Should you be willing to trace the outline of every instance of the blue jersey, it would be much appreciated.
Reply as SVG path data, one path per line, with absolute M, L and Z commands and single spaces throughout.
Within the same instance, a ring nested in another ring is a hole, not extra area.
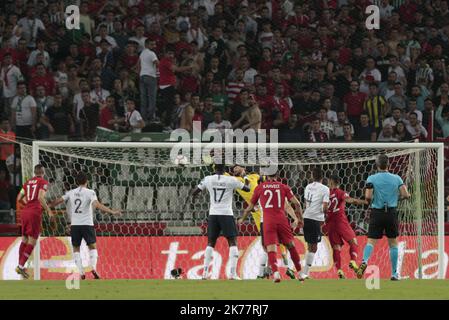
M 387 172 L 380 172 L 375 174 L 368 177 L 366 184 L 368 188 L 373 187 L 373 198 L 372 202 L 371 207 L 377 209 L 384 209 L 386 204 L 389 207 L 397 207 L 399 195 L 400 193 L 399 189 L 404 183 L 401 177 L 395 174 Z

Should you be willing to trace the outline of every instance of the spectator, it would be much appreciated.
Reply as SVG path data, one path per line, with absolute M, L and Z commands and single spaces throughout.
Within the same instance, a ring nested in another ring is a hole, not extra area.
M 0 167 L 0 211 L 4 210 L 8 210 L 11 208 L 10 199 L 10 191 L 11 187 L 9 179 L 6 168 L 2 167 Z
M 16 139 L 16 135 L 15 134 L 11 129 L 9 121 L 7 118 L 3 118 L 0 123 L 0 168 L 4 167 L 5 169 L 6 167 L 5 162 L 8 157 L 12 154 L 14 153 L 14 144 Z
M 2 96 L 0 103 L 0 115 L 4 114 L 6 117 L 10 117 L 10 109 L 9 107 L 17 91 L 17 83 L 24 80 L 21 72 L 19 68 L 15 64 L 14 66 L 12 56 L 10 53 L 6 53 L 3 57 L 3 61 L 0 73 L 0 82 L 3 91 Z
M 371 85 L 380 83 L 382 78 L 381 73 L 376 67 L 376 63 L 374 59 L 375 58 L 369 57 L 367 58 L 366 59 L 366 63 L 365 68 L 362 72 L 359 77 L 361 82 L 360 89 L 361 92 L 368 94 Z
M 408 111 L 406 117 L 408 121 L 410 119 L 408 119 L 411 113 L 416 113 L 417 117 L 419 123 L 422 123 L 423 119 L 423 113 L 417 109 L 417 102 L 414 98 L 410 98 L 408 102 Z
M 349 123 L 351 128 L 351 135 L 354 135 L 355 131 L 354 130 L 354 126 L 349 121 L 347 118 L 346 113 L 342 110 L 340 110 L 337 114 L 337 122 L 334 122 L 334 133 L 335 139 L 340 140 L 344 137 L 344 126 Z
M 393 127 L 389 124 L 386 124 L 383 128 L 377 140 L 379 142 L 397 142 L 398 140 L 394 135 Z
M 140 113 L 136 110 L 136 106 L 134 101 L 131 99 L 127 99 L 125 103 L 126 103 L 126 106 L 127 112 L 125 116 L 125 131 L 129 132 L 138 133 L 142 132 L 142 130 L 145 126 L 144 120 L 143 119 Z
M 303 141 L 303 136 L 302 131 L 299 126 L 298 123 L 298 118 L 296 114 L 291 114 L 289 118 L 288 123 L 282 126 L 279 130 L 279 142 L 283 143 L 286 142 L 296 142 Z
M 378 88 L 377 84 L 372 83 L 369 88 L 369 95 L 364 104 L 364 109 L 368 114 L 371 127 L 372 125 L 379 134 L 382 128 L 382 123 L 387 113 L 388 109 L 388 104 L 385 100 L 384 97 L 378 94 Z
M 435 114 L 435 118 L 440 126 L 443 134 L 444 139 L 445 138 L 449 137 L 449 105 L 446 104 L 445 106 L 441 105 L 438 106 L 437 111 Z
M 388 73 L 388 76 L 387 81 L 382 82 L 379 86 L 379 93 L 387 100 L 392 96 L 395 94 L 395 85 L 398 81 L 397 80 L 397 73 L 393 71 L 392 71 Z
M 141 53 L 139 57 L 138 67 L 140 70 L 140 82 L 139 80 L 140 88 L 140 108 L 144 120 L 150 122 L 155 120 L 157 88 L 157 70 L 159 63 L 156 53 L 153 51 L 157 42 L 150 39 L 145 40 L 145 49 Z
M 11 106 L 12 113 L 11 120 L 12 127 L 16 134 L 19 139 L 33 139 L 36 131 L 37 119 L 37 105 L 35 99 L 31 96 L 27 94 L 25 82 L 18 82 L 17 89 L 17 96 L 13 100 Z
M 403 121 L 398 121 L 394 129 L 394 135 L 396 139 L 400 142 L 408 142 L 412 140 L 412 136 Z
M 313 120 L 311 125 L 309 138 L 309 142 L 327 142 L 329 139 L 326 133 L 321 130 L 321 124 L 319 119 L 314 119 L 316 120 Z
M 393 128 L 395 127 L 397 122 L 399 121 L 406 122 L 408 125 L 408 121 L 403 118 L 403 113 L 401 108 L 395 107 L 392 112 L 392 116 L 387 118 L 383 121 L 383 126 L 387 125 L 387 124 L 392 126 Z
M 328 120 L 327 111 L 326 107 L 321 107 L 319 113 L 319 117 L 321 129 L 327 136 L 329 140 L 333 139 L 335 132 L 334 123 Z
M 400 82 L 396 82 L 394 86 L 394 93 L 388 100 L 387 99 L 389 108 L 393 109 L 396 108 L 400 108 L 403 112 L 404 110 L 405 112 L 408 101 L 407 97 L 405 96 L 402 88 L 402 84 Z M 389 113 L 389 111 L 386 112 Z
M 344 110 L 347 115 L 350 122 L 356 124 L 360 116 L 364 109 L 364 103 L 368 96 L 364 93 L 359 91 L 359 83 L 353 79 L 350 84 L 350 92 L 345 95 L 343 99 Z
M 225 120 L 223 120 L 223 115 L 221 111 L 219 110 L 215 110 L 214 114 L 214 118 L 213 122 L 210 122 L 207 127 L 208 130 L 219 130 L 222 135 L 224 134 L 226 129 L 232 129 L 232 125 L 229 121 Z
M 83 104 L 83 107 L 80 112 L 79 116 L 81 121 L 82 128 L 81 132 L 83 137 L 88 140 L 92 140 L 94 138 L 97 126 L 99 125 L 99 115 L 100 107 L 98 102 L 92 100 L 91 95 L 88 90 L 81 91 L 81 96 Z
M 352 125 L 350 123 L 346 123 L 343 128 L 344 135 L 343 136 L 343 141 L 346 142 L 353 142 L 353 134 L 351 132 Z
M 198 94 L 192 94 L 191 98 L 190 103 L 187 103 L 183 110 L 181 114 L 180 124 L 180 128 L 183 129 L 187 130 L 188 132 L 192 132 L 193 130 L 193 121 L 195 113 L 195 110 L 199 108 L 200 100 L 200 98 Z
M 255 130 L 256 132 L 261 128 L 262 120 L 262 116 L 261 111 L 257 102 L 254 95 L 250 95 L 248 101 L 246 105 L 246 109 L 241 114 L 240 118 L 233 124 L 233 128 L 241 128 L 242 130 L 251 129 Z
M 63 98 L 61 94 L 57 93 L 54 97 L 54 104 L 47 109 L 41 119 L 41 124 L 47 127 L 49 134 L 49 140 L 54 141 L 67 141 L 69 136 L 75 133 L 75 128 L 74 123 L 71 112 L 67 105 L 63 103 Z
M 374 142 L 377 140 L 377 136 L 376 129 L 372 126 L 370 124 L 369 119 L 369 115 L 366 113 L 362 113 L 360 116 L 360 122 L 358 127 L 357 127 L 355 140 L 359 142 Z
M 35 75 L 33 72 L 32 80 L 31 78 L 29 86 L 30 92 L 30 94 L 34 96 L 36 95 L 36 90 L 38 86 L 43 86 L 45 89 L 45 95 L 53 95 L 55 92 L 56 87 L 54 79 L 46 70 L 44 65 L 42 63 L 38 63 L 36 66 L 36 70 Z
M 416 113 L 412 112 L 409 116 L 409 123 L 405 125 L 407 129 L 410 133 L 413 139 L 416 139 L 423 140 L 427 139 L 428 133 L 427 131 L 418 120 L 418 117 Z

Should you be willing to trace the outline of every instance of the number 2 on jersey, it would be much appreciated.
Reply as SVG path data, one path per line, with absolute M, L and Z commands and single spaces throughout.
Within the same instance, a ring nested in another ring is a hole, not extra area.
M 268 196 L 268 200 L 266 201 L 265 208 L 273 208 L 272 200 L 273 196 L 274 195 L 272 190 L 265 190 L 264 195 L 267 196 Z M 281 208 L 281 194 L 279 189 L 275 190 L 275 191 L 277 195 L 278 205 L 277 203 L 277 208 Z
M 80 208 L 82 204 L 82 203 L 81 199 L 77 198 L 77 200 L 76 198 L 74 202 L 76 206 L 76 207 L 74 212 L 77 214 L 81 214 L 82 212 L 81 213 Z

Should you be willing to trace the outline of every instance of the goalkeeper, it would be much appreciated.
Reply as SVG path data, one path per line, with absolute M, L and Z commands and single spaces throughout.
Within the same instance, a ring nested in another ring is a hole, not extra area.
M 249 204 L 252 198 L 255 189 L 259 183 L 265 181 L 265 176 L 260 176 L 259 174 L 255 173 L 246 174 L 245 170 L 242 166 L 236 165 L 231 168 L 231 172 L 234 177 L 246 184 L 250 186 L 250 191 L 246 192 L 242 190 L 236 190 L 246 203 Z M 259 273 L 258 278 L 264 278 L 269 277 L 269 271 L 267 267 L 268 257 L 265 251 L 259 264 Z M 280 248 L 283 262 L 286 268 L 287 268 L 286 275 L 295 280 L 295 274 L 293 270 L 289 268 L 288 263 L 288 258 L 287 249 L 281 243 Z M 261 225 L 263 218 L 260 208 L 256 207 L 254 211 L 251 213 L 255 223 L 257 229 L 259 233 L 262 237 L 262 245 L 263 243 L 263 235 L 261 232 Z M 291 211 L 294 215 L 294 212 L 290 205 L 288 205 L 289 207 L 286 206 L 286 210 L 290 213 Z M 224 175 L 230 175 L 232 174 L 226 173 Z

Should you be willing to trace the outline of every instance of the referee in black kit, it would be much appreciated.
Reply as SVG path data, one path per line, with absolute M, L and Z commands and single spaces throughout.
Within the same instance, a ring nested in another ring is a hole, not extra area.
M 391 280 L 396 281 L 400 279 L 397 272 L 398 254 L 398 249 L 397 236 L 399 235 L 398 216 L 397 210 L 398 200 L 409 199 L 410 195 L 405 184 L 400 176 L 388 172 L 389 161 L 387 155 L 381 154 L 376 158 L 376 164 L 378 172 L 369 176 L 366 182 L 365 198 L 371 205 L 371 212 L 368 233 L 368 240 L 363 252 L 363 261 L 357 273 L 358 279 L 362 278 L 363 274 L 367 267 L 368 262 L 377 241 L 382 238 L 384 234 L 388 237 L 388 241 L 390 249 L 391 273 Z

